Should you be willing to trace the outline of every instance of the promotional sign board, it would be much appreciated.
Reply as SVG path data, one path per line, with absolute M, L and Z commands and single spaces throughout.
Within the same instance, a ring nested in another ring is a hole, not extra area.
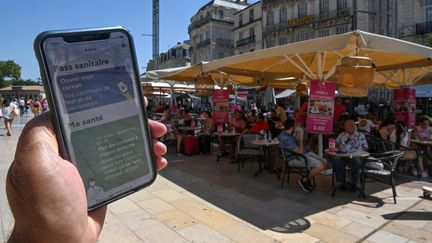
M 212 100 L 213 98 L 213 119 L 215 120 L 216 124 L 222 123 L 227 124 L 225 123 L 229 123 L 229 93 L 231 93 L 227 90 L 214 90 Z
M 332 83 L 315 80 L 312 80 L 310 84 L 310 92 L 308 108 L 307 114 L 306 129 L 309 132 L 314 133 L 331 134 L 333 131 L 333 120 L 334 106 L 335 96 L 336 84 Z
M 394 93 L 394 116 L 397 121 L 403 121 L 408 128 L 415 128 L 416 118 L 416 89 L 404 88 L 403 89 L 395 90 Z

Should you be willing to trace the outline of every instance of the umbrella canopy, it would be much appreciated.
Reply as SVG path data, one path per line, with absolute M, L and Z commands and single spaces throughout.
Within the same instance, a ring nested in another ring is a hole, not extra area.
M 373 82 L 375 87 L 384 87 L 392 89 L 404 86 L 412 85 L 418 82 L 429 82 L 428 76 L 432 68 L 432 48 L 397 39 L 361 31 L 356 31 L 348 33 L 284 45 L 216 60 L 203 65 L 203 70 L 207 72 L 217 70 L 228 74 L 249 76 L 263 84 L 286 83 L 277 81 L 289 77 L 333 81 L 336 68 L 341 62 L 343 56 L 363 56 L 371 58 L 376 69 Z
M 283 98 L 287 97 L 291 95 L 296 91 L 292 89 L 287 89 L 283 91 L 276 95 L 275 94 L 275 98 Z
M 167 80 L 177 81 L 190 82 L 195 82 L 195 79 L 204 72 L 204 66 L 208 63 L 204 62 L 200 62 L 200 63 L 190 66 L 181 67 L 149 71 L 142 75 L 140 80 L 144 81 Z M 215 82 L 215 84 L 223 85 L 227 84 L 228 81 L 233 83 L 245 85 L 253 85 L 257 82 L 253 77 L 241 75 L 232 74 L 228 74 L 224 72 L 217 70 L 206 71 L 212 78 Z

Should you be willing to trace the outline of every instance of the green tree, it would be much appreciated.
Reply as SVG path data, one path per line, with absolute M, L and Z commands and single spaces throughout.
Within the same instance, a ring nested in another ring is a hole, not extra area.
M 428 33 L 430 34 L 427 34 L 426 39 L 428 45 L 431 46 L 432 46 L 432 34 Z
M 4 87 L 8 85 L 9 85 L 10 81 L 15 81 L 20 79 L 21 75 L 21 66 L 20 66 L 12 60 L 8 60 L 6 61 L 0 61 L 0 87 Z

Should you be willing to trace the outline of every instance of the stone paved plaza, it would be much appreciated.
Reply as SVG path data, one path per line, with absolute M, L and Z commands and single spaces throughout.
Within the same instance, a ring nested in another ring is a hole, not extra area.
M 305 193 L 298 188 L 294 175 L 289 184 L 282 189 L 276 175 L 265 172 L 255 178 L 253 175 L 256 169 L 255 164 L 249 163 L 237 174 L 237 165 L 229 164 L 228 160 L 216 161 L 215 156 L 189 156 L 179 157 L 173 153 L 171 148 L 167 156 L 170 162 L 168 167 L 162 171 L 153 185 L 147 188 L 109 205 L 107 218 L 99 243 L 136 242 L 298 242 L 432 242 L 432 201 L 420 198 L 422 185 L 432 185 L 430 182 L 416 181 L 409 177 L 397 177 L 397 205 L 393 203 L 392 193 L 387 185 L 376 183 L 367 183 L 366 192 L 369 196 L 365 200 L 357 198 L 357 194 L 350 192 L 338 192 L 335 198 L 330 197 L 331 183 L 331 176 L 318 176 L 316 190 L 311 193 Z M 30 117 L 26 116 L 15 124 L 12 137 L 0 136 L 1 151 L 0 162 L 1 189 L 0 202 L 2 235 L 0 233 L 0 242 L 5 242 L 13 224 L 5 193 L 5 177 L 14 154 L 18 136 L 24 124 Z M 2 126 L 0 134 L 6 133 Z

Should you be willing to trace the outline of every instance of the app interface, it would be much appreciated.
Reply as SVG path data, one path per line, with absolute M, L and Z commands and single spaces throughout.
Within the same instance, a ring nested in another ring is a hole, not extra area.
M 66 43 L 62 37 L 49 38 L 45 41 L 43 47 L 50 76 L 52 80 L 52 88 L 56 91 L 53 98 L 63 126 L 63 133 L 73 163 L 78 167 L 87 191 L 87 197 L 89 206 L 95 205 L 139 185 L 148 182 L 152 176 L 150 172 L 151 154 L 147 145 L 149 136 L 145 127 L 138 89 L 135 81 L 132 59 L 127 36 L 121 32 L 110 33 L 110 38 L 85 42 Z

